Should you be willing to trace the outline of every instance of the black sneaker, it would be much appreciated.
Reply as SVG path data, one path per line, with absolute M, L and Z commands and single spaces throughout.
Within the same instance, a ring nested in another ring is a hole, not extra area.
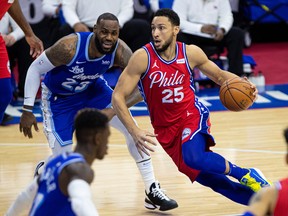
M 144 206 L 148 209 L 152 210 L 157 209 L 158 209 L 161 211 L 165 211 L 173 209 L 178 207 L 178 205 L 176 201 L 172 199 L 169 198 L 163 191 L 160 187 L 160 185 L 158 182 L 154 182 L 150 187 L 150 191 L 147 195 L 147 193 L 145 190 L 146 195 L 145 202 Z
M 43 169 L 44 167 L 45 162 L 44 161 L 40 161 L 37 165 L 34 172 L 34 177 L 38 177 L 42 171 L 42 168 L 40 171 L 41 166 Z

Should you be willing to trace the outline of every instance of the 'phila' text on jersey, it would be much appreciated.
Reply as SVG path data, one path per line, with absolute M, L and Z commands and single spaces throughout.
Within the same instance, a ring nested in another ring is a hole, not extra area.
M 154 84 L 157 85 L 159 86 L 157 87 L 161 87 L 172 86 L 181 85 L 184 81 L 185 74 L 179 74 L 178 69 L 175 73 L 169 74 L 167 72 L 157 71 L 151 73 L 149 77 L 151 81 L 150 88 L 152 88 Z

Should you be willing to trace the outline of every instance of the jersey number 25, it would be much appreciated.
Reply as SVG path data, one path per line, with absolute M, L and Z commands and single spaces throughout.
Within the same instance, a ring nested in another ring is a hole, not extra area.
M 178 88 L 170 89 L 166 89 L 162 91 L 162 95 L 164 95 L 164 97 L 162 99 L 162 103 L 174 103 L 174 101 L 177 103 L 183 100 L 184 96 L 184 93 L 182 91 L 183 87 L 176 87 Z

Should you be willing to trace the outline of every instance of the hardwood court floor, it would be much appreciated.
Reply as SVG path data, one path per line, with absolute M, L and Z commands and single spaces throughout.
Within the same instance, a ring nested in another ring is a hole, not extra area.
M 93 168 L 96 173 L 96 178 L 92 184 L 93 198 L 100 214 L 104 216 L 136 216 L 141 215 L 145 216 L 160 215 L 174 216 L 199 215 L 235 215 L 241 213 L 246 207 L 237 204 L 202 186 L 197 183 L 191 184 L 187 177 L 178 172 L 175 166 L 159 145 L 155 149 L 156 151 L 152 155 L 156 176 L 168 195 L 178 201 L 179 207 L 169 212 L 149 211 L 144 208 L 144 187 L 136 166 L 133 160 L 129 155 L 123 136 L 117 131 L 113 129 L 109 142 L 109 153 L 103 161 L 94 161 Z M 221 154 L 231 161 L 243 167 L 256 167 L 262 170 L 266 177 L 273 181 L 288 175 L 288 167 L 284 162 L 284 155 L 286 151 L 286 146 L 283 136 L 283 129 L 288 126 L 287 116 L 288 108 L 279 108 L 275 109 L 265 109 L 251 110 L 237 113 L 229 112 L 211 112 L 212 127 L 211 131 L 218 143 L 213 150 Z M 18 125 L 14 125 L 0 128 L 0 215 L 3 215 L 20 190 L 32 179 L 34 168 L 37 162 L 50 154 L 42 129 L 42 125 L 40 123 L 40 133 L 34 133 L 34 139 L 25 138 L 18 130 Z M 141 127 L 152 131 L 148 117 L 135 117 Z

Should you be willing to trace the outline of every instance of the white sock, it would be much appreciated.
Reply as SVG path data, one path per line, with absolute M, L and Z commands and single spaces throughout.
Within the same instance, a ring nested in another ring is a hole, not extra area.
M 18 216 L 23 214 L 28 215 L 30 209 L 31 209 L 34 198 L 37 192 L 38 188 L 37 178 L 34 178 L 32 182 L 20 193 L 16 199 L 11 205 L 8 210 L 5 216 Z
M 133 157 L 136 163 L 142 177 L 142 179 L 145 185 L 145 190 L 149 192 L 150 187 L 153 182 L 155 182 L 155 177 L 151 157 L 145 154 L 143 154 L 143 158 L 142 158 L 137 149 L 133 139 L 132 137 L 117 116 L 115 116 L 110 120 L 110 125 L 120 131 L 125 137 L 127 146 L 131 156 Z M 135 119 L 134 120 L 136 123 Z
M 154 172 L 152 164 L 152 162 L 151 158 L 145 161 L 138 162 L 137 165 L 143 180 L 145 185 L 145 189 L 148 194 L 150 190 L 150 186 L 156 181 L 155 179 Z

